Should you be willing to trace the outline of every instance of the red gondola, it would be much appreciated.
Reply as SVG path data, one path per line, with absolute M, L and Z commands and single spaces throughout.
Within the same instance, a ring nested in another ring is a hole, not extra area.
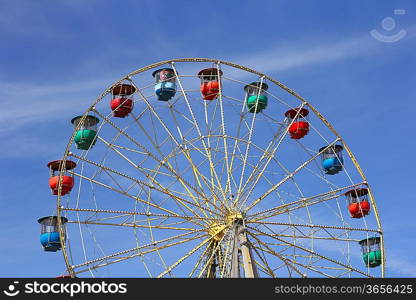
M 112 99 L 110 103 L 110 106 L 113 112 L 113 116 L 116 117 L 123 118 L 127 116 L 131 112 L 133 108 L 133 95 L 137 89 L 133 85 L 124 83 L 120 83 L 113 87 L 112 92 Z
M 52 161 L 47 164 L 47 165 L 50 170 L 49 186 L 50 186 L 53 195 L 57 195 L 58 193 L 59 181 L 60 176 L 56 175 L 56 171 L 57 173 L 61 168 L 62 161 L 60 160 L 55 160 L 57 161 Z M 73 176 L 69 176 L 64 174 L 64 176 L 62 176 L 62 183 L 61 194 L 62 196 L 68 194 L 72 189 L 74 185 L 74 180 Z M 67 171 L 72 169 L 76 167 L 76 163 L 72 161 L 66 159 L 65 164 L 65 170 Z
M 288 131 L 292 139 L 300 139 L 307 135 L 309 131 L 309 124 L 306 118 L 309 113 L 308 109 L 302 108 L 296 108 L 288 110 L 285 114 L 287 118 L 289 123 L 293 121 Z
M 370 204 L 368 200 L 368 189 L 366 188 L 355 188 L 357 189 L 350 190 L 345 193 L 346 198 L 347 196 L 348 205 L 348 209 L 350 214 L 352 218 L 361 218 L 369 214 L 370 208 Z
M 198 76 L 201 80 L 200 90 L 202 94 L 204 100 L 213 100 L 218 97 L 219 92 L 220 82 L 220 78 L 223 74 L 223 72 L 222 71 L 217 69 L 218 68 L 208 68 L 201 70 L 198 74 Z

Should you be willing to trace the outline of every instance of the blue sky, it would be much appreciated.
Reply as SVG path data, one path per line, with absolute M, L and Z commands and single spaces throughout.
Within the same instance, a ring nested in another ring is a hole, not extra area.
M 40 248 L 37 218 L 50 213 L 56 205 L 47 185 L 48 173 L 46 163 L 61 155 L 72 131 L 69 120 L 75 115 L 83 112 L 104 89 L 122 76 L 142 66 L 165 59 L 184 57 L 210 57 L 235 62 L 265 73 L 289 86 L 309 101 L 330 121 L 352 149 L 372 186 L 385 234 L 387 261 L 387 277 L 416 277 L 414 211 L 416 207 L 413 186 L 415 182 L 413 157 L 415 124 L 412 112 L 415 96 L 416 4 L 412 1 L 327 1 L 321 0 L 263 1 L 256 5 L 251 1 L 183 1 L 179 2 L 157 1 L 58 1 L 0 0 L 0 36 L 3 44 L 0 50 L 0 89 L 2 93 L 0 116 L 0 137 L 2 141 L 0 198 L 3 233 L 0 240 L 0 277 L 53 277 L 64 269 L 60 253 L 53 256 L 44 253 Z M 408 33 L 400 40 L 393 43 L 382 42 L 369 35 L 373 28 L 386 35 L 394 35 L 402 29 Z M 382 28 L 381 21 L 387 17 L 393 17 L 397 26 L 389 32 Z M 394 9 L 405 9 L 405 15 L 394 15 Z

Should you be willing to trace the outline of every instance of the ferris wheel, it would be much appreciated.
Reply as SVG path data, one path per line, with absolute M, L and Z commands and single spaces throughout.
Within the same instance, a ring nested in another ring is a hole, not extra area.
M 65 262 L 64 276 L 79 277 L 203 277 L 207 278 L 242 277 L 383 277 L 385 262 L 383 233 L 374 197 L 362 170 L 350 149 L 334 128 L 309 102 L 281 83 L 260 72 L 230 62 L 201 58 L 186 58 L 163 61 L 138 69 L 112 84 L 92 103 L 86 106 L 83 114 L 72 119 L 74 130 L 61 160 L 48 163 L 51 174 L 49 181 L 52 192 L 57 198 L 57 214 L 40 218 L 42 247 L 49 252 L 62 251 Z

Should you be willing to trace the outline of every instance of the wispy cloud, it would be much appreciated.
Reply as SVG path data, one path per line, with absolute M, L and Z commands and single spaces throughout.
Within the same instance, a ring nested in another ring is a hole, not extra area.
M 2 103 L 2 109 L 0 113 L 0 130 L 12 130 L 28 124 L 46 120 L 61 113 L 83 110 L 96 98 L 108 81 L 106 78 L 97 78 L 93 80 L 81 80 L 72 84 L 62 83 L 47 85 L 37 85 L 18 82 L 1 84 L 0 89 L 6 92 L 7 101 Z M 367 38 L 354 38 L 330 44 L 323 44 L 307 50 L 294 50 L 297 48 L 273 49 L 244 56 L 231 58 L 232 60 L 266 73 L 288 70 L 307 65 L 327 63 L 354 56 L 366 54 L 374 47 L 373 42 Z M 91 91 L 96 91 L 98 95 L 92 95 Z M 239 76 L 238 72 L 232 76 Z
M 368 35 L 345 39 L 332 42 L 324 42 L 318 45 L 314 45 L 303 42 L 283 47 L 279 46 L 248 55 L 243 55 L 235 57 L 230 57 L 231 60 L 267 74 L 278 72 L 287 71 L 301 67 L 330 63 L 350 58 L 368 55 L 377 50 L 380 45 Z M 235 76 L 244 76 L 243 72 L 236 71 Z
M 320 44 L 315 44 L 302 41 L 297 42 L 288 46 L 278 46 L 262 51 L 248 55 L 243 55 L 236 57 L 230 57 L 234 62 L 243 64 L 244 66 L 251 67 L 264 73 L 269 73 L 289 70 L 305 66 L 329 63 L 351 58 L 371 55 L 378 51 L 385 49 L 386 45 L 372 38 L 370 34 L 367 32 L 362 35 L 357 37 L 351 37 L 337 40 L 321 42 Z M 416 24 L 407 28 L 409 34 L 399 43 L 406 43 L 406 40 L 412 40 L 416 35 Z
M 44 84 L 36 84 L 29 82 L 6 82 L 0 84 L 0 88 L 4 93 L 4 99 L 0 113 L 0 136 L 8 136 L 20 128 L 42 123 L 51 122 L 61 118 L 71 118 L 73 114 L 83 112 L 98 96 L 109 83 L 118 79 L 109 80 L 107 74 L 101 74 L 93 79 L 78 78 L 80 79 L 71 83 L 63 82 Z M 225 58 L 225 59 L 248 66 L 267 74 L 292 70 L 302 67 L 331 63 L 348 58 L 369 55 L 382 44 L 373 40 L 369 35 L 359 37 L 349 38 L 332 42 L 324 42 L 308 48 L 308 43 L 302 42 L 283 47 L 273 47 L 266 50 L 239 56 Z M 235 78 L 241 78 L 250 74 L 235 69 L 229 76 Z
M 404 276 L 409 277 L 416 277 L 416 266 L 415 262 L 410 261 L 407 259 L 403 259 L 399 257 L 390 255 L 388 258 L 386 266 L 387 271 L 386 274 L 388 278 L 391 271 L 401 274 Z
M 36 85 L 28 83 L 8 83 L 0 84 L 0 88 L 4 93 L 3 97 L 2 109 L 0 112 L 0 134 L 10 134 L 15 130 L 21 127 L 41 122 L 53 121 L 60 118 L 69 116 L 75 112 L 82 112 L 87 108 L 103 89 L 102 87 L 107 80 L 89 80 L 71 84 Z

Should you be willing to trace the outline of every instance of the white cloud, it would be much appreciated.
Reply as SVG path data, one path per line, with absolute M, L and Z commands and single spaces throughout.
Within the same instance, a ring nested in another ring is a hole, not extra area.
M 389 273 L 392 271 L 396 272 L 403 275 L 407 277 L 416 277 L 416 266 L 415 262 L 409 261 L 412 257 L 405 256 L 409 259 L 404 259 L 397 256 L 390 255 L 387 257 L 386 264 L 386 276 L 389 277 Z
M 291 70 L 299 67 L 329 63 L 353 57 L 367 55 L 371 53 L 380 46 L 378 42 L 374 41 L 370 36 L 365 35 L 360 37 L 346 39 L 333 42 L 327 42 L 312 46 L 312 44 L 302 42 L 302 43 L 284 47 L 276 47 L 263 51 L 238 57 L 230 58 L 234 62 L 243 64 L 243 65 L 254 69 L 266 74 Z M 244 72 L 237 72 L 233 76 L 244 76 Z
M 94 80 L 80 80 L 70 84 L 62 83 L 47 85 L 36 85 L 29 83 L 16 82 L 14 83 L 4 83 L 0 85 L 0 89 L 6 92 L 5 99 L 9 99 L 2 103 L 2 109 L 0 113 L 0 129 L 5 130 L 16 129 L 24 125 L 37 122 L 44 121 L 62 113 L 69 111 L 81 111 L 86 108 L 98 95 L 105 87 L 105 83 L 110 81 L 98 78 Z M 233 60 L 266 73 L 288 70 L 301 66 L 315 64 L 326 63 L 365 53 L 371 48 L 372 42 L 370 38 L 357 38 L 346 40 L 331 44 L 323 44 L 310 49 L 294 51 L 293 49 L 285 49 L 281 50 L 273 49 L 243 57 L 236 57 Z M 96 96 L 88 92 L 97 91 Z M 239 76 L 238 72 L 232 76 Z
M 54 84 L 36 84 L 29 82 L 6 82 L 0 84 L 0 89 L 4 92 L 0 116 L 0 136 L 9 136 L 18 129 L 32 125 L 54 121 L 64 118 L 68 119 L 77 113 L 82 113 L 95 100 L 108 84 L 118 79 L 109 80 L 104 73 L 93 79 L 79 78 L 77 82 L 67 83 L 63 82 Z M 303 66 L 329 63 L 361 55 L 366 55 L 381 44 L 366 35 L 358 38 L 351 38 L 332 43 L 324 43 L 308 48 L 302 43 L 287 47 L 274 48 L 244 56 L 230 58 L 230 60 L 269 74 L 273 72 L 286 71 Z M 234 78 L 241 78 L 249 74 L 236 69 L 230 76 Z
M 249 55 L 243 55 L 240 57 L 234 57 L 232 61 L 265 73 L 285 71 L 303 66 L 320 64 L 333 62 L 354 57 L 370 55 L 379 50 L 384 49 L 388 49 L 386 44 L 376 40 L 367 32 L 361 36 L 343 39 L 330 42 L 326 41 L 320 44 L 312 44 L 315 42 L 306 42 L 302 41 L 295 44 L 290 44 L 287 46 L 279 46 Z M 396 43 L 395 46 L 400 46 L 416 36 L 416 24 L 405 29 L 409 32 L 405 39 Z
M 61 118 L 68 118 L 75 112 L 84 112 L 92 102 L 98 95 L 100 89 L 103 85 L 104 80 L 91 80 L 89 81 L 80 81 L 79 83 L 67 84 L 45 85 L 36 85 L 28 83 L 8 83 L 0 84 L 0 88 L 3 92 L 3 96 L 2 107 L 0 111 L 0 135 L 9 135 L 15 130 L 21 127 L 42 122 L 49 122 Z

